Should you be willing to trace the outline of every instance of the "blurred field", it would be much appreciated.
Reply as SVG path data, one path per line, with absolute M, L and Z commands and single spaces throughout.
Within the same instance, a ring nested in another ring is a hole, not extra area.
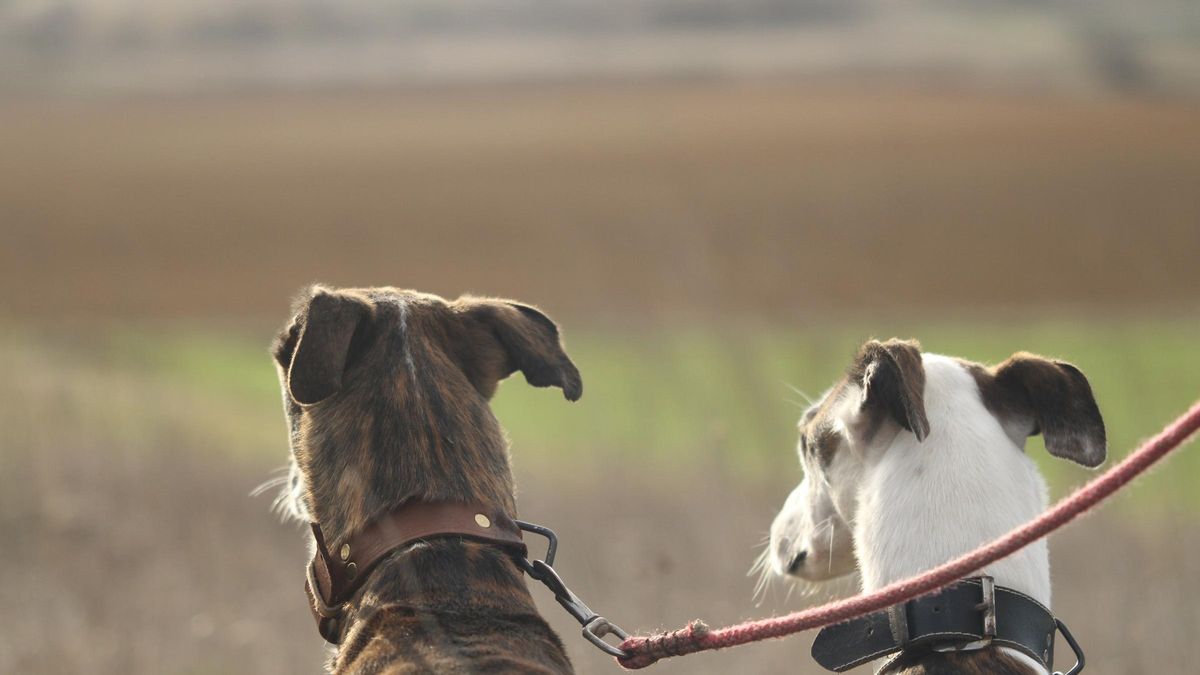
M 585 376 L 586 405 L 560 405 L 555 397 L 522 384 L 519 374 L 493 403 L 513 442 L 522 449 L 517 461 L 604 465 L 634 458 L 656 472 L 692 460 L 722 465 L 735 476 L 751 480 L 777 476 L 781 463 L 791 466 L 795 422 L 809 398 L 815 398 L 841 374 L 859 344 L 872 337 L 924 337 L 924 349 L 993 364 L 1026 347 L 1076 363 L 1090 377 L 1106 419 L 1113 452 L 1123 452 L 1187 407 L 1196 398 L 1200 372 L 1200 321 L 1076 319 L 994 323 L 976 321 L 883 319 L 804 328 L 758 327 L 753 332 L 697 327 L 642 328 L 619 333 L 603 329 L 565 330 L 569 351 Z M 231 459 L 277 458 L 282 444 L 277 376 L 264 350 L 271 336 L 230 327 L 222 332 L 180 324 L 93 328 L 85 341 L 77 331 L 28 325 L 7 331 L 8 370 L 25 374 L 18 382 L 36 392 L 46 377 L 34 364 L 45 363 L 52 373 L 64 358 L 75 368 L 61 372 L 71 387 L 111 382 L 114 391 L 82 400 L 66 409 L 122 444 L 141 444 L 147 435 L 182 427 L 185 436 L 198 429 L 211 436 L 215 451 Z M 1136 501 L 1151 508 L 1179 505 L 1200 507 L 1194 476 L 1200 475 L 1200 455 L 1188 454 L 1172 461 L 1175 470 L 1159 477 L 1161 490 L 1146 494 Z M 1041 470 L 1061 487 L 1082 480 L 1089 472 L 1048 457 L 1033 438 L 1030 452 L 1041 461 Z M 149 413 L 125 397 L 149 393 L 180 404 Z M 26 413 L 31 419 L 54 419 L 56 399 Z
M 317 279 L 341 285 L 394 284 L 448 294 L 468 290 L 536 299 L 551 310 L 637 322 L 626 315 L 709 316 L 718 311 L 795 323 L 848 311 L 1083 307 L 1107 312 L 1119 307 L 1196 308 L 1200 276 L 1194 257 L 1200 246 L 1200 106 L 1163 100 L 1061 98 L 839 87 L 808 82 L 719 80 L 710 82 L 438 89 L 132 99 L 8 100 L 0 103 L 0 285 L 10 290 L 0 301 L 0 313 L 271 317 L 298 286 Z
M 316 673 L 321 654 L 298 588 L 305 547 L 299 527 L 278 525 L 268 513 L 269 498 L 248 495 L 287 455 L 275 376 L 264 348 L 270 333 L 169 326 L 80 330 L 8 324 L 0 341 L 0 365 L 11 383 L 0 396 L 0 422 L 7 436 L 0 462 L 0 562 L 0 625 L 0 671 L 50 673 Z M 797 394 L 785 382 L 816 395 L 843 366 L 864 332 L 840 327 L 762 331 L 751 335 L 676 329 L 627 334 L 566 328 L 569 348 L 585 376 L 586 394 L 577 405 L 513 379 L 502 388 L 495 405 L 513 440 L 523 516 L 555 526 L 564 540 L 560 568 L 589 603 L 628 626 L 647 630 L 675 625 L 698 616 L 717 623 L 792 609 L 827 596 L 775 591 L 757 608 L 746 572 L 776 507 L 799 477 L 792 449 Z M 1200 571 L 1195 480 L 1200 460 L 1192 449 L 1152 475 L 1112 508 L 1073 527 L 1053 542 L 1057 607 L 1082 639 L 1096 673 L 1185 672 L 1200 616 L 1186 584 Z M 1194 323 L 1081 321 L 1076 323 L 906 324 L 901 333 L 926 336 L 927 347 L 987 361 L 1005 357 L 1017 344 L 1072 358 L 1091 376 L 1109 424 L 1116 455 L 1185 406 L 1200 379 L 1199 326 Z M 661 666 L 665 673 L 814 672 L 806 657 L 809 637 Z M 586 644 L 549 597 L 537 594 L 585 674 L 616 671 Z M 1047 458 L 1033 442 L 1030 449 L 1054 478 L 1056 496 L 1088 475 Z
M 866 337 L 917 336 L 928 349 L 993 363 L 1021 348 L 1070 359 L 1090 376 L 1108 423 L 1113 455 L 1121 455 L 1196 398 L 1200 381 L 1200 107 L 1163 99 L 1064 98 L 840 86 L 776 79 L 691 81 L 127 98 L 0 99 L 0 360 L 0 541 L 0 673 L 317 673 L 323 656 L 299 587 L 306 543 L 300 527 L 275 523 L 267 496 L 249 496 L 287 457 L 279 394 L 266 347 L 292 296 L 305 283 L 406 286 L 453 296 L 465 290 L 537 302 L 558 319 L 587 386 L 578 405 L 513 379 L 494 404 L 513 441 L 523 515 L 559 530 L 561 570 L 587 602 L 627 627 L 651 631 L 698 617 L 717 623 L 792 609 L 825 597 L 780 589 L 755 608 L 747 571 L 777 506 L 800 477 L 794 455 L 794 425 L 805 396 L 818 396 Z M 1191 672 L 1200 611 L 1192 581 L 1200 571 L 1200 450 L 1192 447 L 1105 510 L 1052 541 L 1057 606 L 1089 651 L 1088 673 Z M 810 673 L 807 637 L 659 666 L 662 673 Z M 537 599 L 564 637 L 583 673 L 617 672 L 540 591 Z M 1091 474 L 1047 457 L 1036 440 L 1029 445 L 1059 496 Z

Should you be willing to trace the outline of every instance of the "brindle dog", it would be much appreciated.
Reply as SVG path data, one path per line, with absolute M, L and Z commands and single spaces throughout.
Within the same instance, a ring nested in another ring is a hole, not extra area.
M 301 298 L 293 317 L 272 348 L 282 382 L 293 460 L 291 493 L 297 515 L 320 524 L 328 541 L 339 541 L 408 500 L 473 501 L 517 515 L 506 439 L 488 404 L 500 381 L 519 369 L 532 386 L 559 386 L 568 400 L 577 400 L 583 391 L 579 372 L 563 350 L 556 324 L 534 307 L 505 300 L 465 297 L 450 302 L 433 295 L 392 288 L 337 289 L 313 286 Z M 334 673 L 569 673 L 573 670 L 560 640 L 538 614 L 520 570 L 508 554 L 491 546 L 445 537 L 396 551 L 379 565 L 349 605 L 342 645 L 330 664 Z

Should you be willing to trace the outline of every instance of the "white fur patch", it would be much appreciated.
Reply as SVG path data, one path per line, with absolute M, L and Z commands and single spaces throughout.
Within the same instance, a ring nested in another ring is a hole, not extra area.
M 984 406 L 975 378 L 959 360 L 934 354 L 922 354 L 925 376 L 924 405 L 931 429 L 923 442 L 896 424 L 897 434 L 880 434 L 856 448 L 851 430 L 861 427 L 856 416 L 862 413 L 854 383 L 848 383 L 843 401 L 832 402 L 833 427 L 846 442 L 825 467 L 801 457 L 806 479 L 788 500 L 772 528 L 772 568 L 785 573 L 791 549 L 776 552 L 779 542 L 815 544 L 815 536 L 830 504 L 836 509 L 835 518 L 853 528 L 852 543 L 865 593 L 931 569 L 1000 536 L 1034 518 L 1047 508 L 1047 488 L 1032 459 L 1023 452 L 1023 437 L 1013 438 Z M 1047 543 L 1043 539 L 979 572 L 995 577 L 996 583 L 1024 593 L 1049 607 L 1051 594 Z M 1035 672 L 1043 672 L 1032 659 L 1008 650 Z
M 867 458 L 862 482 L 858 488 L 855 540 L 865 590 L 871 590 L 931 568 L 1010 531 L 1041 513 L 1047 505 L 1047 489 L 1033 461 L 1008 436 L 997 419 L 984 406 L 974 379 L 959 361 L 927 353 L 923 359 L 926 372 L 925 405 L 931 431 L 923 443 L 908 432 L 899 432 L 886 451 Z M 983 571 L 996 577 L 997 583 L 1028 594 L 1048 606 L 1050 599 L 1048 552 L 1044 539 Z

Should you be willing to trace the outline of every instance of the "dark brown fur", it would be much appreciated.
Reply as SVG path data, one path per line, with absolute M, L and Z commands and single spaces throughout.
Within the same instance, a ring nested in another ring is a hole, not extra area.
M 390 288 L 332 290 L 313 286 L 300 301 L 295 317 L 275 341 L 274 354 L 280 371 L 294 459 L 303 478 L 303 508 L 322 528 L 328 541 L 341 541 L 373 518 L 411 499 L 476 501 L 517 515 L 506 442 L 488 403 L 500 380 L 519 369 L 532 385 L 560 387 L 570 401 L 582 393 L 580 374 L 562 349 L 556 325 L 536 309 L 508 301 L 465 297 L 449 302 L 435 296 Z M 560 641 L 538 615 L 520 572 L 506 554 L 477 544 L 440 539 L 385 560 L 372 575 L 351 608 L 349 626 L 334 668 L 337 673 L 436 673 L 446 672 L 563 673 L 572 671 Z
M 929 653 L 900 656 L 885 672 L 889 675 L 1032 675 L 1030 668 L 1009 655 L 994 649 L 986 649 L 978 651 L 957 653 Z
M 859 383 L 863 388 L 863 406 L 871 415 L 873 430 L 867 436 L 873 435 L 885 414 L 922 441 L 929 432 L 929 425 L 924 406 L 925 375 L 919 342 L 891 339 L 885 342 L 871 340 L 863 345 L 847 375 L 848 380 Z
M 1089 383 L 1081 371 L 1069 363 L 1048 359 L 1028 353 L 1018 353 L 991 369 L 975 364 L 966 364 L 977 383 L 984 404 L 1023 446 L 1025 436 L 1043 434 L 1047 451 L 1051 454 L 1093 468 L 1101 464 L 1106 456 L 1106 433 L 1103 420 Z
M 912 432 L 922 439 L 929 433 L 929 425 L 924 406 L 925 373 L 922 363 L 919 342 L 894 339 L 883 342 L 872 340 L 862 346 L 845 375 L 822 400 L 818 407 L 810 408 L 802 418 L 799 428 L 803 452 L 815 454 L 821 464 L 827 466 L 841 446 L 841 435 L 832 424 L 829 412 L 856 388 L 861 389 L 864 425 L 853 431 L 865 440 L 874 437 L 889 420 Z

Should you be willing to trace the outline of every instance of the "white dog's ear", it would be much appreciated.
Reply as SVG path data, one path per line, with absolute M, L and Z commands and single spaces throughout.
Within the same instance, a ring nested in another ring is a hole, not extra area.
M 862 392 L 861 411 L 870 415 L 869 419 L 879 420 L 883 415 L 889 416 L 903 428 L 913 433 L 922 442 L 930 431 L 924 403 L 925 374 L 919 342 L 894 339 L 884 342 L 872 340 L 862 346 L 854 363 L 849 372 L 849 379 L 860 385 Z
M 1052 360 L 1026 353 L 1018 353 L 994 368 L 992 383 L 981 382 L 981 391 L 986 405 L 1002 420 L 1016 423 L 1028 435 L 1043 434 L 1047 450 L 1054 456 L 1067 459 L 1088 467 L 1098 467 L 1106 458 L 1107 447 L 1105 426 L 1088 380 L 1079 369 L 1067 362 Z

